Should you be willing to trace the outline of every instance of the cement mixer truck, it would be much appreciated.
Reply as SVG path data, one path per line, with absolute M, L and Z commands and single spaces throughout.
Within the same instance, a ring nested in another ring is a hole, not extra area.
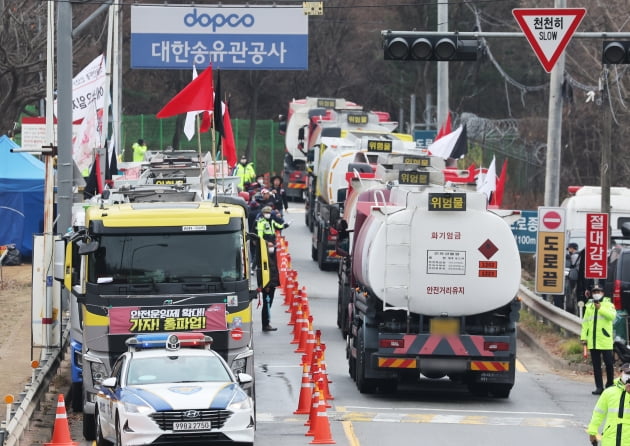
M 344 265 L 340 270 L 338 323 L 346 337 L 349 371 L 360 393 L 394 392 L 400 382 L 448 377 L 452 381 L 466 385 L 473 394 L 507 398 L 514 384 L 516 351 L 516 325 L 519 315 L 520 304 L 516 296 L 520 280 L 520 260 L 517 246 L 506 220 L 487 209 L 487 200 L 483 194 L 447 183 L 441 185 L 439 170 L 416 166 L 416 170 L 402 169 L 392 175 L 399 180 L 388 180 L 382 184 L 357 181 L 347 201 L 344 215 L 337 225 L 339 242 L 337 252 L 344 257 Z

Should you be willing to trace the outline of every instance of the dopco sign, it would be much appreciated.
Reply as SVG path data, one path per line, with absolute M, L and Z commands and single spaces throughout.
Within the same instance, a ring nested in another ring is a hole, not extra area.
M 212 64 L 213 68 L 236 70 L 308 70 L 308 18 L 301 7 L 235 6 L 226 7 L 171 5 L 132 5 L 131 10 L 131 68 L 169 69 L 192 69 L 193 65 L 205 68 Z

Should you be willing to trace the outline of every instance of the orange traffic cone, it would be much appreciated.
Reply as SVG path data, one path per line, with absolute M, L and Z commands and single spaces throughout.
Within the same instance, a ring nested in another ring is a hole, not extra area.
M 293 332 L 293 338 L 290 343 L 293 344 L 298 344 L 301 336 L 302 326 L 306 323 L 304 319 L 304 313 L 301 304 L 298 304 Z
M 305 434 L 305 436 L 313 436 L 314 434 L 315 425 L 317 421 L 317 416 L 318 408 L 320 401 L 319 395 L 320 395 L 318 383 L 315 381 L 314 385 L 309 416 L 308 420 L 304 424 L 305 426 L 309 426 L 309 430 Z
M 310 414 L 310 407 L 312 400 L 313 387 L 313 383 L 310 378 L 310 363 L 306 360 L 306 356 L 303 356 L 302 359 L 303 370 L 301 386 L 298 407 L 294 414 Z
M 71 439 L 64 399 L 63 394 L 59 394 L 56 412 L 56 416 L 53 430 L 52 441 L 49 443 L 45 443 L 46 446 L 51 445 L 76 446 L 79 442 L 75 442 Z
M 298 348 L 294 352 L 298 353 L 302 353 L 307 352 L 307 345 L 309 336 L 309 332 L 312 332 L 312 325 L 313 317 L 305 312 L 304 314 L 307 315 L 307 320 L 301 328 L 301 332 L 299 340 Z M 304 316 L 303 319 L 304 321 Z
M 323 401 L 323 394 L 319 391 L 319 401 L 316 419 L 312 424 L 316 425 L 312 429 L 314 438 L 309 444 L 333 444 L 337 443 L 333 439 L 331 433 L 329 420 L 327 414 L 325 401 Z

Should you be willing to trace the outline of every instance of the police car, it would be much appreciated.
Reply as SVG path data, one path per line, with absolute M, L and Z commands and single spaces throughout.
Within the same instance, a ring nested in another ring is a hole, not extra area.
M 255 425 L 254 402 L 240 386 L 253 380 L 250 375 L 242 373 L 235 376 L 221 356 L 211 349 L 211 337 L 198 333 L 138 335 L 127 340 L 128 351 L 122 354 L 114 365 L 111 376 L 103 380 L 97 398 L 95 419 L 98 446 L 113 444 L 117 445 L 178 444 L 194 445 L 199 444 L 226 444 L 253 445 Z

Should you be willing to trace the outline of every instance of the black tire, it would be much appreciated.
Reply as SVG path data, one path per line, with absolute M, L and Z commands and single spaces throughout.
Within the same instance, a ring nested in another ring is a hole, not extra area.
M 312 260 L 317 261 L 317 251 L 315 247 L 311 246 L 311 254 Z
M 357 344 L 356 377 L 356 385 L 360 393 L 365 394 L 372 394 L 376 389 L 376 384 L 375 380 L 366 378 L 365 375 L 365 370 L 367 366 L 367 357 L 363 335 L 363 331 L 362 329 L 358 331 L 357 340 Z
M 348 336 L 346 339 L 346 355 L 348 362 L 348 371 L 351 378 L 355 381 L 356 381 L 356 362 L 355 358 L 352 357 L 351 350 L 352 339 Z
M 112 443 L 103 437 L 102 428 L 99 417 L 98 410 L 99 409 L 95 409 L 95 413 L 94 418 L 95 416 L 96 430 L 96 445 L 99 446 L 111 446 Z
M 77 413 L 83 411 L 83 396 L 82 394 L 83 390 L 81 382 L 73 382 L 71 385 L 71 391 L 70 389 L 71 397 L 71 407 L 73 412 Z
M 83 411 L 83 423 L 82 421 L 83 429 L 83 435 L 86 440 L 90 441 L 94 441 L 96 437 L 96 424 L 94 414 L 88 414 Z
M 383 379 L 378 382 L 378 388 L 381 393 L 390 394 L 396 393 L 398 388 L 398 380 L 396 379 Z
M 510 394 L 511 388 L 512 390 L 512 385 L 508 384 L 493 384 L 490 390 L 492 395 L 497 398 L 508 398 Z
M 326 269 L 326 264 L 324 256 L 325 256 L 324 249 L 324 243 L 318 236 L 317 251 L 317 260 L 318 266 L 321 271 L 325 271 Z
M 121 431 L 119 417 L 117 413 L 115 421 L 115 436 L 116 440 L 114 444 L 116 446 L 123 446 L 121 436 Z
M 485 384 L 473 383 L 468 385 L 468 390 L 469 388 L 470 393 L 477 397 L 487 397 L 488 395 L 489 389 L 487 385 Z

